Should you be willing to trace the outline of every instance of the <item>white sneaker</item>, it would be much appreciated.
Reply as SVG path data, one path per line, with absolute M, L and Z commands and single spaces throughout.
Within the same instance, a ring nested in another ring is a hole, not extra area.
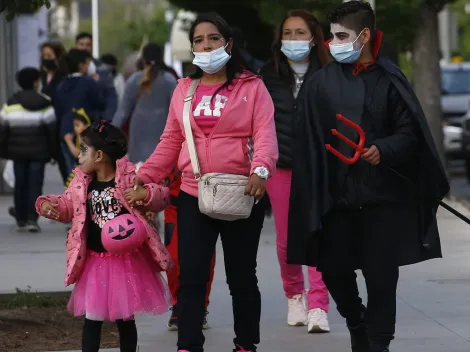
M 327 313 L 323 310 L 319 308 L 317 308 L 309 310 L 308 315 L 308 333 L 319 333 L 330 332 L 330 329 L 328 321 Z
M 289 326 L 303 326 L 307 325 L 307 312 L 305 308 L 304 299 L 304 294 L 298 294 L 288 299 L 288 315 L 287 322 Z

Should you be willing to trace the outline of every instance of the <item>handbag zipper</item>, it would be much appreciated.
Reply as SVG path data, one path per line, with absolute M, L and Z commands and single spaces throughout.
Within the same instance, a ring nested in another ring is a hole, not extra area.
M 238 183 L 222 182 L 221 183 L 217 183 L 214 185 L 213 192 L 213 194 L 214 198 L 217 192 L 217 186 L 222 185 L 239 185 L 240 187 L 240 184 Z

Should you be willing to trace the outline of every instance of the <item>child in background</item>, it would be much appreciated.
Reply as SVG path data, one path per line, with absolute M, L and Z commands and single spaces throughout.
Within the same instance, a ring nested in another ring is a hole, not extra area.
M 85 316 L 82 339 L 82 351 L 91 352 L 99 352 L 101 328 L 103 320 L 115 321 L 119 330 L 120 348 L 121 352 L 135 352 L 137 348 L 137 332 L 133 314 L 141 312 L 160 314 L 165 313 L 172 301 L 167 285 L 159 272 L 168 269 L 171 261 L 157 231 L 145 218 L 145 211 L 159 212 L 167 206 L 169 199 L 169 188 L 154 184 L 149 184 L 142 187 L 132 186 L 135 176 L 135 167 L 125 156 L 127 152 L 126 138 L 120 130 L 104 121 L 93 124 L 82 132 L 78 168 L 74 169 L 75 177 L 63 195 L 40 196 L 36 203 L 36 210 L 40 215 L 65 223 L 72 221 L 72 226 L 66 242 L 67 254 L 66 286 L 75 284 L 68 307 L 75 316 Z M 124 214 L 129 214 L 138 218 L 145 227 L 147 234 L 146 242 L 138 249 L 121 255 L 109 253 L 104 247 L 101 236 L 102 229 L 107 222 Z
M 73 156 L 78 160 L 78 158 L 80 151 L 80 135 L 87 127 L 91 125 L 91 118 L 87 114 L 83 108 L 77 110 L 73 108 L 73 120 L 74 134 L 69 133 L 64 136 L 64 140 Z M 66 190 L 74 177 L 74 171 L 68 177 L 67 181 L 65 185 Z
M 12 212 L 17 222 L 17 231 L 39 232 L 40 228 L 37 222 L 38 218 L 34 205 L 36 199 L 42 192 L 46 163 L 52 159 L 56 152 L 56 121 L 51 99 L 38 91 L 40 79 L 40 73 L 36 68 L 25 67 L 16 74 L 16 80 L 21 89 L 10 97 L 0 112 L 0 158 L 13 160 L 15 180 L 14 199 L 14 207 Z

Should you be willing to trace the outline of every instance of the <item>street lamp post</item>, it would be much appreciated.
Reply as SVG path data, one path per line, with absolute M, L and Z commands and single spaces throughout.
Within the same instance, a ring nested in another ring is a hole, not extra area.
M 97 58 L 98 56 L 99 58 L 99 11 L 98 0 L 92 0 L 92 32 L 93 40 L 92 45 L 93 57 Z

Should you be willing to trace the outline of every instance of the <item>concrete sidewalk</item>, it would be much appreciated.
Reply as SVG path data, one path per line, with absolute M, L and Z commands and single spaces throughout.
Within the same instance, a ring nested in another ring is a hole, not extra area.
M 470 227 L 444 210 L 439 211 L 439 222 L 445 258 L 402 268 L 398 294 L 397 338 L 392 344 L 391 351 L 419 352 L 470 352 Z M 258 274 L 263 301 L 262 332 L 259 351 L 283 352 L 292 351 L 313 351 L 336 352 L 349 351 L 349 337 L 343 321 L 332 303 L 329 315 L 332 333 L 320 335 L 307 334 L 305 327 L 295 328 L 286 326 L 287 303 L 283 294 L 276 254 L 273 221 L 267 218 L 260 245 Z M 63 279 L 65 251 L 65 229 L 63 225 L 41 221 L 44 233 L 18 235 L 12 231 L 6 208 L 12 200 L 5 198 L 0 200 L 0 292 L 12 292 L 15 287 L 24 288 L 28 286 L 40 291 L 63 290 Z M 212 328 L 206 332 L 206 352 L 232 351 L 233 325 L 230 296 L 225 281 L 222 250 L 219 243 L 216 271 L 211 299 L 209 321 Z M 176 351 L 176 333 L 166 331 L 166 325 L 169 315 L 158 317 L 138 318 L 140 352 Z M 55 169 L 48 169 L 48 181 L 45 191 L 61 192 Z M 470 215 L 468 211 L 457 204 L 451 203 L 466 215 Z M 360 289 L 364 292 L 363 282 Z

